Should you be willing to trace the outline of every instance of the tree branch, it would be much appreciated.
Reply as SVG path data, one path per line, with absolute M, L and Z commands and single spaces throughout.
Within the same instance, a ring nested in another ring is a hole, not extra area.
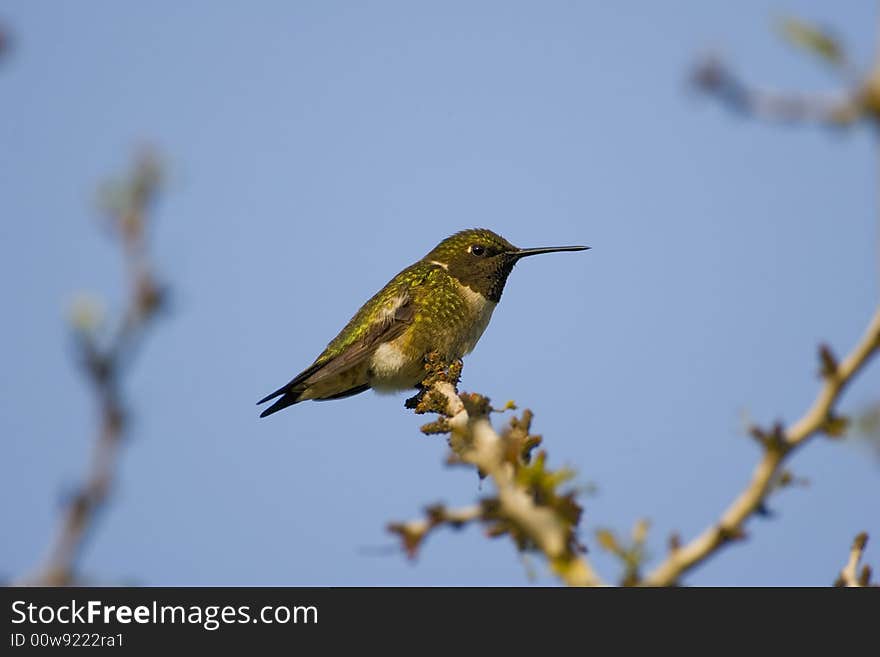
M 75 308 L 75 342 L 82 372 L 94 392 L 100 411 L 100 421 L 85 481 L 72 495 L 65 505 L 57 531 L 44 562 L 35 572 L 18 583 L 26 585 L 47 586 L 68 585 L 76 581 L 76 564 L 89 533 L 94 527 L 100 512 L 106 505 L 115 479 L 120 450 L 128 425 L 125 405 L 122 400 L 120 376 L 124 366 L 129 363 L 138 344 L 163 305 L 165 293 L 154 278 L 148 259 L 146 234 L 150 208 L 159 190 L 160 174 L 158 162 L 150 153 L 144 153 L 137 161 L 128 180 L 115 183 L 107 189 L 103 200 L 114 236 L 119 240 L 124 254 L 129 286 L 127 306 L 115 331 L 107 341 L 102 341 L 97 330 L 99 321 L 93 308 L 83 307 Z
M 762 508 L 765 499 L 781 470 L 781 466 L 791 453 L 816 434 L 838 432 L 845 421 L 834 415 L 834 407 L 845 388 L 880 348 L 880 310 L 878 308 L 861 340 L 839 365 L 826 347 L 820 350 L 824 383 L 812 405 L 802 417 L 787 430 L 778 424 L 770 433 L 754 428 L 753 433 L 763 446 L 764 455 L 755 470 L 748 486 L 723 514 L 720 520 L 686 545 L 672 550 L 667 557 L 642 583 L 652 586 L 676 585 L 683 575 L 704 561 L 730 541 L 744 537 L 743 526 L 748 519 Z
M 519 420 L 515 418 L 503 433 L 497 433 L 488 419 L 492 409 L 487 398 L 474 394 L 458 394 L 456 387 L 461 367 L 460 362 L 448 368 L 433 355 L 428 362 L 429 375 L 423 383 L 423 393 L 409 403 L 419 413 L 436 412 L 441 419 L 422 428 L 425 433 L 450 433 L 449 444 L 453 453 L 451 463 L 471 465 L 492 482 L 496 493 L 494 497 L 482 500 L 480 505 L 453 512 L 441 507 L 429 508 L 427 520 L 390 524 L 389 530 L 400 535 L 406 550 L 412 557 L 429 531 L 443 524 L 461 525 L 467 522 L 482 521 L 491 536 L 510 535 L 520 550 L 534 549 L 545 556 L 555 574 L 566 584 L 578 586 L 601 584 L 600 580 L 584 556 L 574 533 L 582 511 L 574 500 L 574 493 L 560 494 L 556 488 L 572 475 L 566 470 L 552 471 L 545 467 L 546 453 L 542 451 L 533 459 L 530 452 L 540 443 L 540 438 L 529 434 L 531 413 L 527 410 Z
M 869 566 L 865 565 L 860 574 L 858 568 L 868 541 L 868 536 L 864 531 L 856 536 L 853 542 L 848 560 L 835 583 L 835 586 L 846 587 L 865 587 L 870 585 L 871 570 Z
M 714 96 L 733 112 L 762 119 L 787 123 L 810 122 L 834 126 L 842 126 L 852 123 L 863 115 L 863 94 L 860 89 L 828 95 L 783 93 L 756 88 L 748 84 L 728 68 L 722 60 L 713 56 L 707 56 L 697 63 L 691 76 L 691 82 L 697 89 Z
M 401 523 L 389 523 L 388 530 L 400 536 L 405 550 L 411 559 L 415 556 L 421 544 L 430 532 L 438 526 L 445 525 L 458 529 L 466 525 L 484 518 L 484 508 L 480 505 L 476 505 L 459 509 L 451 509 L 439 504 L 425 508 L 425 519 L 413 520 Z

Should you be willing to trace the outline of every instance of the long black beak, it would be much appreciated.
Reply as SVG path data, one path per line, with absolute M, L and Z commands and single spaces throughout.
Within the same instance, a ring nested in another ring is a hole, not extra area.
M 584 246 L 560 246 L 558 247 L 546 247 L 523 249 L 516 251 L 511 254 L 517 260 L 521 258 L 539 254 L 569 251 L 581 251 L 590 249 L 592 247 Z

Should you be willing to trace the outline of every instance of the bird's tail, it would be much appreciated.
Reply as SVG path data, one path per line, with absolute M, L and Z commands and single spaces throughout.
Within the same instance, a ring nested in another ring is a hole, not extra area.
M 301 397 L 308 387 L 306 380 L 319 369 L 323 366 L 317 362 L 302 372 L 286 384 L 258 401 L 257 406 L 275 398 L 280 397 L 277 401 L 261 413 L 260 418 L 265 417 L 294 404 L 301 400 Z
M 279 395 L 282 395 L 273 404 L 261 412 L 260 417 L 262 418 L 279 411 L 298 402 L 305 388 L 293 388 L 286 391 L 282 390 L 272 394 L 257 403 L 263 403 Z

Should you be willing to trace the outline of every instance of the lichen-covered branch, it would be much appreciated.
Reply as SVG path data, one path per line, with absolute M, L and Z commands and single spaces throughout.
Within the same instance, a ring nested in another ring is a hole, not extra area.
M 841 571 L 834 585 L 841 587 L 865 587 L 870 585 L 871 569 L 866 563 L 859 572 L 859 566 L 866 546 L 868 541 L 868 536 L 864 531 L 855 537 L 851 548 L 849 557 L 846 564 Z
M 574 475 L 567 469 L 552 470 L 546 466 L 547 455 L 545 451 L 532 454 L 541 442 L 541 438 L 530 434 L 532 414 L 527 410 L 518 418 L 514 418 L 502 433 L 496 432 L 489 419 L 492 408 L 487 398 L 477 394 L 459 393 L 456 388 L 461 368 L 460 362 L 448 366 L 433 355 L 428 360 L 428 375 L 423 383 L 423 392 L 407 404 L 418 413 L 438 413 L 439 419 L 422 427 L 424 433 L 449 433 L 450 463 L 472 466 L 493 484 L 495 494 L 466 509 L 450 510 L 442 506 L 429 507 L 425 519 L 389 524 L 389 530 L 399 535 L 408 554 L 415 555 L 422 542 L 433 529 L 445 525 L 458 527 L 477 522 L 483 524 L 490 536 L 509 536 L 520 550 L 532 550 L 543 554 L 555 574 L 567 585 L 596 585 L 601 583 L 585 557 L 575 534 L 582 510 L 575 500 L 575 491 L 560 491 L 560 487 Z
M 102 330 L 102 322 L 95 304 L 81 301 L 73 309 L 74 341 L 81 370 L 96 399 L 99 410 L 99 423 L 85 480 L 66 501 L 56 532 L 44 561 L 35 572 L 17 583 L 28 585 L 59 586 L 74 583 L 77 577 L 76 564 L 88 536 L 94 527 L 100 512 L 106 506 L 115 479 L 120 449 L 128 428 L 126 406 L 123 400 L 121 380 L 124 369 L 131 361 L 137 346 L 162 308 L 167 294 L 155 278 L 148 258 L 147 233 L 151 208 L 160 186 L 160 169 L 156 158 L 147 151 L 140 156 L 127 180 L 110 184 L 103 190 L 102 203 L 114 238 L 118 240 L 124 254 L 128 283 L 128 296 L 125 309 L 115 328 L 108 332 Z
M 845 388 L 880 349 L 880 309 L 877 309 L 863 337 L 843 361 L 838 362 L 828 347 L 820 347 L 820 368 L 823 384 L 814 402 L 798 421 L 786 428 L 779 424 L 768 431 L 755 428 L 751 432 L 763 448 L 763 456 L 756 468 L 748 485 L 722 515 L 718 521 L 686 545 L 674 547 L 663 562 L 644 579 L 644 584 L 655 586 L 676 585 L 683 575 L 707 559 L 719 549 L 730 542 L 744 537 L 744 525 L 749 518 L 763 509 L 765 499 L 782 472 L 781 466 L 794 451 L 814 436 L 821 433 L 833 436 L 841 434 L 846 425 L 846 420 L 835 413 L 835 406 Z

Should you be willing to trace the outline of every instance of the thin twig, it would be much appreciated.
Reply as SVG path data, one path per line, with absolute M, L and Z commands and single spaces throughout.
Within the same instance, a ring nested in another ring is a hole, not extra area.
M 410 557 L 414 557 L 419 547 L 430 531 L 439 526 L 446 525 L 456 529 L 483 518 L 483 507 L 475 505 L 458 509 L 451 509 L 439 504 L 426 508 L 426 517 L 401 523 L 392 523 L 388 524 L 388 530 L 401 536 L 405 550 Z
M 824 384 L 812 405 L 802 417 L 788 429 L 778 427 L 769 433 L 759 432 L 764 448 L 764 456 L 756 468 L 748 486 L 722 515 L 719 521 L 687 544 L 671 551 L 665 560 L 644 580 L 644 584 L 654 586 L 676 585 L 683 575 L 704 561 L 725 544 L 744 536 L 743 526 L 748 519 L 762 508 L 765 499 L 780 471 L 781 466 L 794 450 L 818 433 L 825 432 L 835 422 L 834 407 L 844 389 L 880 348 L 880 308 L 872 319 L 865 334 L 849 355 L 831 371 L 827 371 L 828 362 L 824 364 Z
M 869 585 L 870 569 L 867 565 L 860 576 L 859 567 L 868 539 L 867 533 L 862 532 L 855 537 L 852 545 L 847 563 L 841 571 L 835 585 L 845 587 L 863 587 Z

